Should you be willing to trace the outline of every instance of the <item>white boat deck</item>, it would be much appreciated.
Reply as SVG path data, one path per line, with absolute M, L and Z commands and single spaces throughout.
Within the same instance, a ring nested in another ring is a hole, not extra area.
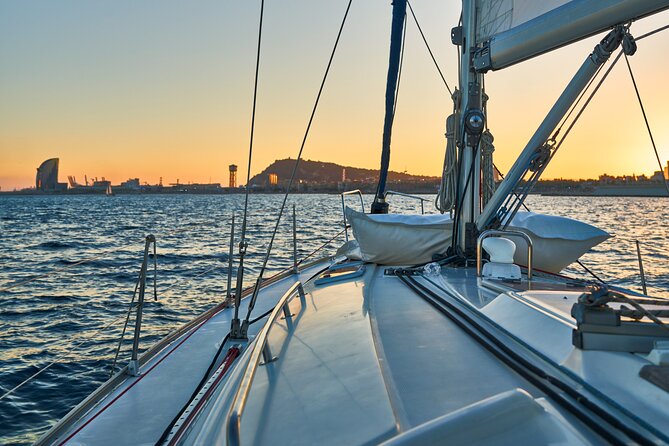
M 141 375 L 135 378 L 130 377 L 102 400 L 53 444 L 86 445 L 126 445 L 155 444 L 169 424 L 188 401 L 213 359 L 221 342 L 229 331 L 232 317 L 232 308 L 225 308 L 172 342 L 141 368 Z M 288 277 L 263 289 L 257 301 L 254 315 L 261 314 L 272 308 L 289 287 L 298 280 L 306 280 L 326 265 L 320 264 Z M 261 328 L 261 324 L 250 325 L 249 332 L 252 336 Z M 243 299 L 239 313 L 244 316 L 248 303 L 248 299 Z
M 486 401 L 496 401 L 501 408 L 498 417 L 520 400 L 520 411 L 534 414 L 526 419 L 487 427 L 486 435 L 517 440 L 533 439 L 535 444 L 601 444 L 601 440 L 571 415 L 547 402 L 543 393 L 493 356 L 458 327 L 392 276 L 384 276 L 384 267 L 368 266 L 365 276 L 347 281 L 308 288 L 306 300 L 293 299 L 290 306 L 295 321 L 291 324 L 278 320 L 270 337 L 270 345 L 278 360 L 259 367 L 241 423 L 241 444 L 283 444 L 300 445 L 377 444 L 383 441 L 411 441 L 417 431 L 447 415 L 456 418 L 443 422 L 452 430 L 456 424 L 472 439 L 485 443 L 476 433 L 479 428 L 466 422 L 458 411 L 485 411 Z M 228 413 L 238 378 L 231 374 L 232 385 L 223 386 L 196 422 L 183 444 L 226 444 Z M 446 281 L 456 284 L 472 283 L 471 270 L 454 269 L 447 272 Z M 491 301 L 500 293 L 476 286 L 475 301 Z M 524 424 L 523 430 L 508 431 L 514 423 Z
M 600 435 L 511 364 L 501 360 L 459 324 L 392 275 L 385 275 L 383 266 L 367 265 L 364 276 L 317 286 L 307 281 L 304 300 L 297 296 L 290 301 L 291 320 L 277 319 L 267 339 L 276 361 L 258 366 L 241 422 L 241 444 L 337 445 L 342 444 L 425 444 L 445 438 L 458 439 L 457 444 L 608 444 Z M 568 311 L 581 291 L 546 282 L 547 291 L 539 291 L 543 279 L 535 281 L 532 291 L 514 291 L 504 283 L 480 282 L 472 269 L 448 267 L 437 277 L 416 276 L 413 280 L 435 293 L 458 301 L 518 345 L 526 347 L 525 358 L 537 352 L 563 375 L 587 382 L 593 392 L 610 402 L 615 413 L 622 406 L 663 435 L 669 425 L 669 394 L 637 376 L 640 368 L 649 361 L 637 354 L 578 350 L 571 345 L 571 332 L 575 325 Z M 224 310 L 170 345 L 145 366 L 143 377 L 128 380 L 105 399 L 70 431 L 68 444 L 155 444 L 191 395 L 229 328 L 231 310 Z M 241 345 L 242 353 L 206 400 L 177 444 L 229 444 L 228 430 L 231 408 L 255 343 L 252 336 L 249 343 Z M 268 311 L 297 278 L 293 277 L 264 288 L 255 315 Z M 299 277 L 306 282 L 322 265 L 303 272 Z M 251 336 L 261 329 L 261 322 L 252 326 Z

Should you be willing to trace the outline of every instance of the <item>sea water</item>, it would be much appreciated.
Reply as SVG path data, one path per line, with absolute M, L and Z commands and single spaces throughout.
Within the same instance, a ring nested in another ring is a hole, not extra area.
M 0 395 L 7 392 L 48 365 L 54 364 L 0 402 L 0 444 L 29 444 L 109 377 L 110 368 L 141 265 L 146 235 L 156 235 L 157 301 L 153 301 L 153 286 L 148 287 L 139 349 L 143 350 L 225 297 L 227 280 L 231 217 L 235 213 L 235 245 L 239 242 L 244 204 L 244 195 L 123 195 L 115 196 L 0 196 L 0 290 L 20 284 L 0 294 Z M 611 283 L 640 291 L 640 279 L 635 240 L 640 240 L 649 295 L 669 295 L 667 198 L 529 197 L 527 203 L 532 211 L 576 218 L 610 232 L 614 237 L 591 250 L 581 259 L 593 272 Z M 293 265 L 292 206 L 296 207 L 298 258 L 306 257 L 344 228 L 340 195 L 295 195 L 288 199 L 265 278 Z M 244 284 L 251 285 L 257 276 L 284 197 L 280 195 L 250 195 Z M 392 212 L 420 212 L 419 202 L 395 195 L 390 198 Z M 128 362 L 131 336 L 127 335 L 120 356 L 121 366 Z M 345 241 L 342 234 L 323 251 L 330 254 Z M 576 276 L 589 277 L 577 264 L 565 271 Z M 359 198 L 349 195 L 347 205 L 359 209 Z M 434 212 L 431 203 L 426 203 L 425 212 Z M 153 262 L 148 274 L 152 286 Z M 372 197 L 365 196 L 367 208 Z

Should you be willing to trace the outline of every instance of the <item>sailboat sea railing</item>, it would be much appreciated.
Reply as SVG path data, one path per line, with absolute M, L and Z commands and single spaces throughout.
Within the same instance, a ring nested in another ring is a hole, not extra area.
M 247 400 L 257 369 L 260 364 L 260 358 L 264 357 L 266 364 L 274 360 L 268 352 L 267 347 L 268 336 L 271 329 L 278 316 L 283 313 L 289 322 L 292 317 L 288 305 L 294 295 L 299 294 L 302 303 L 304 306 L 304 291 L 302 283 L 298 281 L 290 287 L 277 303 L 261 331 L 255 339 L 253 348 L 250 354 L 250 358 L 242 377 L 239 387 L 236 393 L 228 415 L 226 428 L 227 436 L 227 444 L 231 446 L 237 446 L 241 444 L 241 425 L 242 417 L 246 404 Z
M 425 214 L 424 207 L 424 203 L 427 202 L 432 201 L 430 200 L 420 196 L 389 190 L 385 192 L 386 197 L 389 195 L 395 195 L 404 197 L 420 201 L 421 209 L 421 214 Z
M 75 407 L 35 443 L 35 445 L 45 445 L 50 444 L 71 426 L 73 421 L 78 420 L 94 407 L 112 391 L 128 378 L 128 366 L 126 365 L 117 372 L 94 392 L 88 396 Z M 177 340 L 208 320 L 227 306 L 227 302 L 222 302 L 205 311 L 183 325 L 170 332 L 146 350 L 138 359 L 138 367 L 142 367 L 167 347 L 171 345 Z M 298 269 L 305 270 L 333 258 L 329 255 L 325 255 L 306 262 L 306 260 L 322 249 L 335 238 L 341 235 L 341 231 L 331 239 L 298 262 Z M 291 267 L 278 272 L 262 281 L 263 288 L 278 282 L 294 274 L 292 264 Z M 51 363 L 11 391 L 16 390 L 29 382 L 42 372 L 57 362 Z M 253 284 L 243 290 L 240 299 L 249 297 L 254 289 Z M 87 337 L 83 340 L 91 339 L 100 332 L 122 319 L 118 318 L 111 323 Z M 4 394 L 0 399 L 5 398 Z
M 120 350 L 120 341 L 115 353 L 114 365 L 112 366 L 110 378 L 99 390 L 101 395 L 114 387 L 123 380 L 123 376 L 128 375 L 137 376 L 140 367 L 165 346 L 193 327 L 196 321 L 202 321 L 202 317 L 230 304 L 228 299 L 202 314 L 189 323 L 162 336 L 160 341 L 150 347 L 140 356 L 138 345 L 140 327 L 136 326 L 130 363 L 114 373 L 115 364 Z M 132 299 L 127 313 L 114 319 L 102 327 L 81 337 L 77 337 L 75 343 L 70 345 L 65 353 L 56 357 L 49 363 L 38 370 L 33 374 L 0 396 L 0 401 L 7 397 L 31 382 L 44 372 L 70 355 L 86 342 L 91 340 L 104 331 L 114 326 L 122 320 L 126 318 L 125 330 L 132 309 L 136 308 L 138 313 L 143 311 L 143 305 L 133 304 L 136 294 L 143 281 L 145 286 L 149 255 L 147 250 L 150 244 L 154 244 L 154 263 L 156 258 L 155 253 L 155 236 L 149 234 L 145 239 L 145 253 L 139 278 L 136 284 Z M 308 268 L 332 257 L 327 254 L 308 262 L 306 261 L 329 245 L 336 239 L 342 235 L 343 229 L 298 261 L 295 256 L 292 265 L 263 280 L 263 286 L 267 286 L 292 274 L 301 269 Z M 128 247 L 124 246 L 119 247 L 34 277 L 30 279 L 12 284 L 0 290 L 2 292 L 30 283 L 37 280 L 55 275 L 63 271 L 85 263 L 97 260 Z M 176 283 L 161 291 L 162 294 L 180 284 L 188 283 L 222 266 L 216 265 L 192 277 Z M 294 225 L 293 230 L 293 255 L 296 256 L 297 240 Z M 244 289 L 240 298 L 246 296 L 252 291 L 252 286 Z M 156 282 L 154 278 L 154 297 L 157 301 Z M 183 232 L 182 228 L 171 232 Z M 77 406 L 81 406 L 88 398 Z M 114 384 L 109 386 L 110 381 Z
M 348 231 L 349 225 L 346 219 L 345 204 L 345 196 L 350 195 L 358 195 L 360 200 L 361 208 L 361 212 L 365 212 L 364 200 L 362 193 L 359 188 L 355 190 L 342 192 L 340 195 L 341 199 L 343 221 L 345 237 L 346 242 L 349 242 Z

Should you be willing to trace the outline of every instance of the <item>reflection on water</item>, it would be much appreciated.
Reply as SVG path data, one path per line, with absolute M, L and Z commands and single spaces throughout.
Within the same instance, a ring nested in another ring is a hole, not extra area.
M 0 394 L 7 391 L 56 358 L 61 360 L 0 404 L 0 444 L 28 444 L 106 379 L 140 266 L 145 235 L 151 233 L 157 237 L 158 301 L 149 300 L 145 312 L 141 345 L 144 349 L 167 333 L 224 298 L 227 270 L 230 217 L 236 211 L 239 223 L 244 200 L 242 195 L 192 196 L 155 195 L 149 196 L 77 196 L 1 197 L 0 208 L 0 288 L 58 269 L 59 273 L 0 294 Z M 535 211 L 577 218 L 611 232 L 615 236 L 583 256 L 584 263 L 608 281 L 636 289 L 640 287 L 634 239 L 641 240 L 649 293 L 664 294 L 669 286 L 669 267 L 666 262 L 668 222 L 664 216 L 667 199 L 655 198 L 529 197 L 528 206 Z M 341 202 L 338 195 L 300 195 L 291 199 L 297 206 L 299 257 L 304 257 L 342 229 Z M 261 263 L 283 197 L 275 195 L 251 195 L 246 283 L 251 285 Z M 292 265 L 292 218 L 288 215 L 282 222 L 266 276 Z M 395 212 L 417 211 L 417 202 L 396 196 L 389 198 Z M 577 265 L 567 272 L 583 276 L 582 270 Z M 106 253 L 92 261 L 77 265 L 80 260 Z M 117 319 L 108 330 L 89 336 Z M 128 342 L 120 358 L 128 358 Z M 333 244 L 333 249 L 343 242 L 342 237 Z M 372 197 L 366 197 L 368 207 Z

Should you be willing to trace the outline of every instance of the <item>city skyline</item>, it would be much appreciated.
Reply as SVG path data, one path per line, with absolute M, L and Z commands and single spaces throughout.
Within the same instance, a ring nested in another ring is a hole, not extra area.
M 226 182 L 228 164 L 238 164 L 238 183 L 245 184 L 258 7 L 257 2 L 227 3 L 203 1 L 194 6 L 174 1 L 97 4 L 74 0 L 65 4 L 34 0 L 0 3 L 0 178 L 2 191 L 33 185 L 36 166 L 47 158 L 60 157 L 63 175 L 106 177 L 116 183 L 137 176 L 154 185 L 162 176 L 164 182 Z M 295 157 L 345 3 L 296 0 L 266 6 L 252 177 L 275 159 Z M 387 2 L 354 3 L 303 157 L 378 170 L 391 8 Z M 658 168 L 624 62 L 618 63 L 546 172 L 544 178 L 591 178 L 605 172 L 611 175 L 651 174 Z M 487 76 L 489 125 L 495 137 L 495 162 L 503 172 L 507 170 L 571 76 L 601 36 L 597 36 Z M 409 20 L 404 64 L 392 146 L 391 169 L 438 177 L 443 162 L 445 117 L 451 112 L 451 102 L 413 23 Z M 669 33 L 660 33 L 640 42 L 637 54 L 630 58 L 662 160 L 669 158 L 669 112 L 662 109 L 669 96 L 665 79 L 669 63 L 656 56 L 669 50 Z M 455 50 L 448 37 L 459 16 L 457 2 L 422 1 L 412 4 L 451 88 L 456 82 Z M 631 31 L 637 36 L 666 22 L 666 12 L 634 24 Z
M 244 182 L 237 182 L 237 165 L 229 165 L 226 178 L 216 179 L 210 178 L 206 181 L 194 181 L 177 177 L 175 179 L 159 177 L 158 182 L 152 183 L 136 175 L 127 175 L 125 179 L 113 179 L 104 175 L 86 175 L 80 176 L 76 174 L 64 173 L 59 172 L 60 159 L 56 158 L 44 160 L 37 169 L 37 175 L 32 185 L 24 188 L 0 189 L 0 192 L 16 191 L 40 188 L 36 185 L 40 183 L 44 166 L 51 162 L 55 161 L 56 175 L 50 174 L 52 184 L 60 184 L 60 190 L 76 187 L 91 186 L 96 182 L 124 187 L 128 183 L 134 183 L 136 187 L 145 186 L 184 185 L 196 184 L 203 185 L 216 185 L 233 188 L 245 186 Z M 585 178 L 568 178 L 558 177 L 541 179 L 545 181 L 557 181 L 606 182 L 615 180 L 652 181 L 659 181 L 660 173 L 669 180 L 669 161 L 665 161 L 662 171 L 644 172 L 640 173 L 630 172 L 617 175 L 611 175 L 605 172 Z M 274 172 L 271 168 L 277 163 L 284 161 L 295 161 L 289 158 L 285 160 L 276 160 L 271 164 L 262 169 L 250 178 L 252 182 L 264 172 Z M 423 175 L 405 171 L 391 171 L 391 173 L 402 174 L 414 177 L 440 178 L 435 175 Z M 275 177 L 267 179 L 271 184 L 276 185 L 286 180 L 285 176 L 269 173 Z M 349 169 L 368 169 L 360 166 L 344 165 L 336 165 L 345 172 Z M 325 160 L 304 160 L 308 163 L 319 163 L 336 164 Z M 370 170 L 378 172 L 378 168 Z M 342 179 L 346 174 L 342 172 Z

